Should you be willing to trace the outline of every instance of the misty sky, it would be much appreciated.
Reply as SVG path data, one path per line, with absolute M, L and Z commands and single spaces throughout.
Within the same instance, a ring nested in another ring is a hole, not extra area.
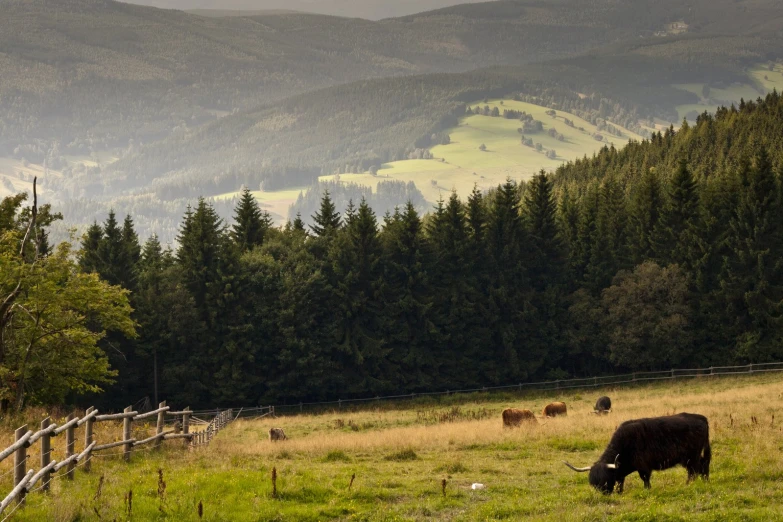
M 469 3 L 476 0 L 126 0 L 130 3 L 150 5 L 157 7 L 183 10 L 192 9 L 251 10 L 277 10 L 282 9 L 372 19 L 378 19 L 406 15 L 458 4 Z

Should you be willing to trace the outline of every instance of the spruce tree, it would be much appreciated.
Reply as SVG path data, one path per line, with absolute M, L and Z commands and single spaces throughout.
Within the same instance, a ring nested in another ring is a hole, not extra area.
M 353 393 L 391 391 L 389 382 L 385 381 L 383 363 L 387 354 L 380 334 L 381 324 L 381 304 L 378 298 L 381 274 L 381 247 L 375 214 L 363 198 L 354 216 L 347 227 L 342 230 L 332 251 L 332 272 L 334 277 L 338 318 L 333 328 L 340 355 L 339 365 L 344 369 L 347 391 Z
M 297 214 L 293 222 L 293 226 L 292 227 L 295 232 L 307 234 L 306 233 L 305 225 L 301 217 L 301 213 L 297 213 Z
M 127 215 L 123 223 L 122 234 L 122 252 L 119 258 L 121 272 L 119 276 L 122 281 L 123 287 L 133 291 L 136 287 L 138 267 L 141 257 L 141 248 L 137 234 L 135 230 L 133 221 L 130 215 Z
M 98 256 L 101 261 L 101 265 L 98 271 L 102 278 L 113 285 L 121 285 L 123 282 L 124 268 L 124 262 L 126 255 L 124 248 L 122 237 L 122 230 L 119 226 L 114 211 L 110 210 L 107 219 L 104 223 L 103 228 L 103 236 L 98 248 Z
M 615 275 L 622 269 L 630 267 L 630 262 L 628 249 L 627 216 L 624 192 L 617 181 L 612 178 L 605 180 L 600 190 L 599 206 L 596 218 L 596 229 L 589 262 L 586 271 L 585 278 L 589 287 L 596 293 L 609 286 Z
M 480 360 L 485 348 L 489 343 L 488 330 L 481 306 L 483 300 L 485 267 L 486 261 L 482 256 L 474 255 L 475 245 L 472 241 L 465 208 L 453 191 L 445 206 L 440 202 L 427 228 L 428 237 L 432 247 L 432 264 L 429 272 L 433 303 L 430 315 L 436 326 L 436 336 L 434 346 L 442 386 L 480 386 L 483 378 L 474 362 Z M 483 231 L 483 223 L 477 225 L 478 231 Z M 482 198 L 479 192 L 474 200 Z
M 314 224 L 309 227 L 315 235 L 319 237 L 330 235 L 334 235 L 339 229 L 341 225 L 341 219 L 339 214 L 336 210 L 336 208 L 330 197 L 327 189 L 322 196 L 320 208 L 316 214 L 312 216 Z
M 89 227 L 82 240 L 81 249 L 79 260 L 80 269 L 86 273 L 99 273 L 103 266 L 100 258 L 99 249 L 103 236 L 103 231 L 100 225 L 96 221 Z
M 659 222 L 654 231 L 653 246 L 657 260 L 661 265 L 679 264 L 687 268 L 692 261 L 690 248 L 693 244 L 692 239 L 696 231 L 700 208 L 699 196 L 696 183 L 686 162 L 683 158 L 679 163 L 678 167 L 670 181 L 665 204 L 661 213 Z
M 563 189 L 559 203 L 558 214 L 559 228 L 561 232 L 564 246 L 567 252 L 571 252 L 576 248 L 578 233 L 579 209 L 576 197 L 571 192 L 567 184 Z
M 579 208 L 576 243 L 571 253 L 571 268 L 577 280 L 588 287 L 587 272 L 591 262 L 597 239 L 598 217 L 600 206 L 600 188 L 597 182 L 592 182 L 587 187 L 584 194 L 579 203 Z
M 386 377 L 409 389 L 430 389 L 437 384 L 438 363 L 432 350 L 436 329 L 431 319 L 432 295 L 428 273 L 431 261 L 429 245 L 424 235 L 421 220 L 412 203 L 408 202 L 402 212 L 397 211 L 382 235 L 384 245 L 382 262 L 383 270 L 381 293 L 383 304 L 382 322 L 386 349 L 389 353 L 387 361 L 396 367 L 393 375 Z
M 553 184 L 547 175 L 542 171 L 531 180 L 525 193 L 524 217 L 527 228 L 527 246 L 531 251 L 528 269 L 533 287 L 538 291 L 543 291 L 547 286 L 558 284 L 565 279 L 566 260 L 565 251 L 557 220 L 557 207 L 553 191 Z
M 782 356 L 783 326 L 783 236 L 780 232 L 780 225 L 783 221 L 783 207 L 780 184 L 770 163 L 766 149 L 761 149 L 756 155 L 746 186 L 740 195 L 735 215 L 730 223 L 728 240 L 729 254 L 725 259 L 722 277 L 722 291 L 726 299 L 727 317 L 731 322 L 737 357 L 753 362 L 768 362 Z
M 245 188 L 242 192 L 234 214 L 234 224 L 232 227 L 231 237 L 242 252 L 248 251 L 263 245 L 267 232 L 272 226 L 272 219 L 268 212 L 261 210 L 255 198 L 252 194 L 249 189 Z
M 632 193 L 629 215 L 630 221 L 630 238 L 631 252 L 634 264 L 639 264 L 655 257 L 654 242 L 654 233 L 659 223 L 664 199 L 660 181 L 654 169 L 647 169 L 642 175 L 637 187 Z
M 492 383 L 526 378 L 533 368 L 527 365 L 530 354 L 525 353 L 529 307 L 529 285 L 525 266 L 529 260 L 528 252 L 525 247 L 526 239 L 525 229 L 520 210 L 521 202 L 519 186 L 509 179 L 504 184 L 498 187 L 489 210 L 486 229 L 489 284 L 488 285 L 487 317 L 492 331 L 492 346 L 495 351 L 483 366 L 486 376 Z

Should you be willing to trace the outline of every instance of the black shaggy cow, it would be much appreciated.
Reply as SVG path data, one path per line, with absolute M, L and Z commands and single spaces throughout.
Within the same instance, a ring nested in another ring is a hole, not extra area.
M 597 401 L 595 405 L 594 410 L 596 413 L 601 414 L 607 413 L 611 410 L 612 406 L 611 399 L 607 396 L 601 396 Z
M 676 415 L 626 421 L 619 426 L 613 435 L 606 450 L 597 462 L 591 467 L 577 468 L 566 462 L 567 466 L 577 472 L 589 472 L 589 481 L 591 485 L 606 494 L 611 494 L 617 484 L 618 493 L 622 493 L 625 477 L 637 471 L 646 488 L 650 489 L 650 479 L 652 471 L 668 469 L 677 465 L 683 465 L 688 470 L 688 482 L 694 479 L 697 474 L 702 476 L 705 480 L 709 478 L 709 468 L 711 457 L 711 449 L 709 441 L 709 427 L 707 418 L 699 414 L 681 413 Z

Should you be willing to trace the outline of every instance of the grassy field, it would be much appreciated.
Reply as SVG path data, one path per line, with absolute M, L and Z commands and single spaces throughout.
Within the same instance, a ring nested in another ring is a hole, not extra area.
M 253 196 L 255 197 L 262 209 L 267 210 L 278 224 L 283 223 L 287 220 L 288 212 L 289 207 L 295 202 L 300 192 L 307 192 L 307 187 L 295 188 L 277 191 L 252 191 Z M 229 199 L 235 197 L 239 197 L 239 191 L 216 196 L 215 199 Z
M 149 452 L 134 457 L 130 466 L 111 458 L 97 458 L 90 474 L 77 470 L 76 481 L 55 480 L 51 495 L 31 494 L 26 507 L 16 512 L 15 520 L 129 520 L 125 498 L 131 489 L 133 520 L 198 520 L 197 505 L 203 503 L 203 520 L 365 520 L 369 521 L 480 520 L 617 520 L 628 521 L 723 520 L 779 520 L 783 494 L 782 376 L 772 375 L 681 381 L 635 387 L 522 396 L 485 394 L 401 404 L 392 407 L 235 422 L 217 436 L 210 447 L 188 452 L 171 443 L 161 454 Z M 711 480 L 686 485 L 686 470 L 679 468 L 652 474 L 652 490 L 646 491 L 637 475 L 629 476 L 624 495 L 603 496 L 590 488 L 586 476 L 566 469 L 563 459 L 580 466 L 591 464 L 600 455 L 616 426 L 623 420 L 683 411 L 697 412 L 709 416 L 713 449 Z M 526 407 L 538 412 L 551 400 L 565 400 L 570 415 L 518 429 L 503 429 L 499 413 L 506 407 Z M 605 392 L 613 398 L 614 412 L 601 418 L 590 413 L 595 399 Z M 290 441 L 269 443 L 266 433 L 270 426 L 284 427 Z M 271 496 L 271 469 L 276 468 L 278 497 Z M 166 492 L 159 496 L 158 468 L 163 470 Z M 2 476 L 2 491 L 10 491 L 10 477 Z M 471 490 L 473 482 L 485 484 L 484 490 Z M 100 477 L 106 477 L 98 495 Z
M 747 83 L 738 83 L 725 88 L 710 87 L 709 99 L 702 98 L 704 83 L 675 84 L 674 87 L 695 94 L 700 97 L 699 103 L 680 105 L 676 107 L 680 119 L 684 118 L 689 112 L 694 111 L 701 113 L 705 111 L 713 112 L 721 106 L 739 103 L 740 99 L 749 100 L 755 100 L 776 88 L 779 91 L 783 90 L 783 65 L 775 64 L 772 72 L 766 67 L 760 65 L 749 70 Z
M 625 136 L 621 138 L 602 133 L 605 141 L 599 142 L 592 137 L 597 131 L 595 126 L 571 114 L 558 111 L 556 119 L 546 114 L 548 108 L 530 103 L 496 99 L 472 104 L 493 108 L 525 111 L 544 124 L 543 132 L 526 135 L 544 147 L 541 152 L 521 144 L 521 137 L 517 129 L 521 126 L 519 121 L 502 118 L 474 115 L 462 118 L 458 126 L 448 131 L 452 143 L 433 147 L 431 151 L 435 160 L 407 160 L 385 164 L 375 177 L 369 174 L 341 174 L 340 180 L 374 187 L 380 180 L 391 179 L 407 182 L 413 181 L 428 201 L 435 202 L 442 196 L 446 198 L 453 189 L 464 198 L 475 186 L 482 190 L 497 186 L 508 177 L 519 180 L 529 178 L 541 169 L 552 170 L 564 162 L 592 154 L 605 145 L 613 144 L 620 148 L 630 139 L 642 139 L 638 136 L 624 129 Z M 552 127 L 566 139 L 562 142 L 547 133 Z M 557 152 L 556 159 L 550 159 L 544 153 L 551 149 Z M 564 124 L 566 118 L 574 122 L 575 128 Z M 487 150 L 479 150 L 482 143 Z M 326 176 L 327 180 L 336 176 Z

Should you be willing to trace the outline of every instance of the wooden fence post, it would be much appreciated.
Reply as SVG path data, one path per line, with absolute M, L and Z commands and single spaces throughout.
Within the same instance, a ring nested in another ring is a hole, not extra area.
M 50 434 L 46 434 L 41 437 L 40 463 L 43 470 L 51 461 L 51 443 Z M 50 485 L 49 485 L 51 474 L 50 472 L 46 472 L 42 478 L 42 489 L 45 493 L 49 491 Z M 52 420 L 48 417 L 41 422 L 41 430 L 45 429 L 50 426 Z
M 66 430 L 66 457 L 74 456 L 75 444 L 75 426 L 71 425 Z M 67 467 L 67 472 L 66 476 L 69 480 L 73 480 L 74 476 L 74 470 L 76 463 L 72 460 Z M 76 415 L 72 413 L 66 418 L 69 422 L 76 417 Z
M 130 460 L 133 443 L 130 442 L 132 431 L 132 417 L 125 417 L 123 420 L 123 441 L 127 441 L 124 445 L 124 450 L 123 459 L 127 462 L 131 461 Z M 125 408 L 124 412 L 128 413 L 132 411 L 132 405 Z
M 182 427 L 183 433 L 187 434 L 189 433 L 190 415 L 190 407 L 186 407 L 184 411 L 185 412 L 182 417 Z
M 15 452 L 14 461 L 14 486 L 18 485 L 26 476 L 26 464 L 27 454 L 26 447 L 23 443 Z M 26 423 L 15 431 L 15 441 L 19 441 L 28 431 Z M 25 491 L 23 488 L 18 497 L 17 498 L 19 504 L 24 504 Z
M 156 435 L 160 435 L 164 432 L 165 418 L 165 411 L 160 411 L 157 416 Z M 162 438 L 156 438 L 154 445 L 156 449 L 159 449 L 162 443 Z M 165 408 L 166 404 L 166 401 L 160 402 L 158 408 Z
M 94 417 L 92 418 L 88 418 L 85 423 L 85 448 L 89 447 L 93 440 L 93 429 Z M 93 452 L 88 452 L 86 456 L 85 455 L 84 470 L 88 473 L 91 469 L 91 453 Z M 91 407 L 86 410 L 87 417 L 94 409 L 94 407 Z
M 182 433 L 187 434 L 191 431 L 189 430 L 190 408 L 186 407 L 184 411 L 185 412 L 182 417 Z M 194 445 L 193 442 L 194 442 L 193 438 L 189 439 L 184 437 L 184 443 L 187 447 L 187 445 Z

